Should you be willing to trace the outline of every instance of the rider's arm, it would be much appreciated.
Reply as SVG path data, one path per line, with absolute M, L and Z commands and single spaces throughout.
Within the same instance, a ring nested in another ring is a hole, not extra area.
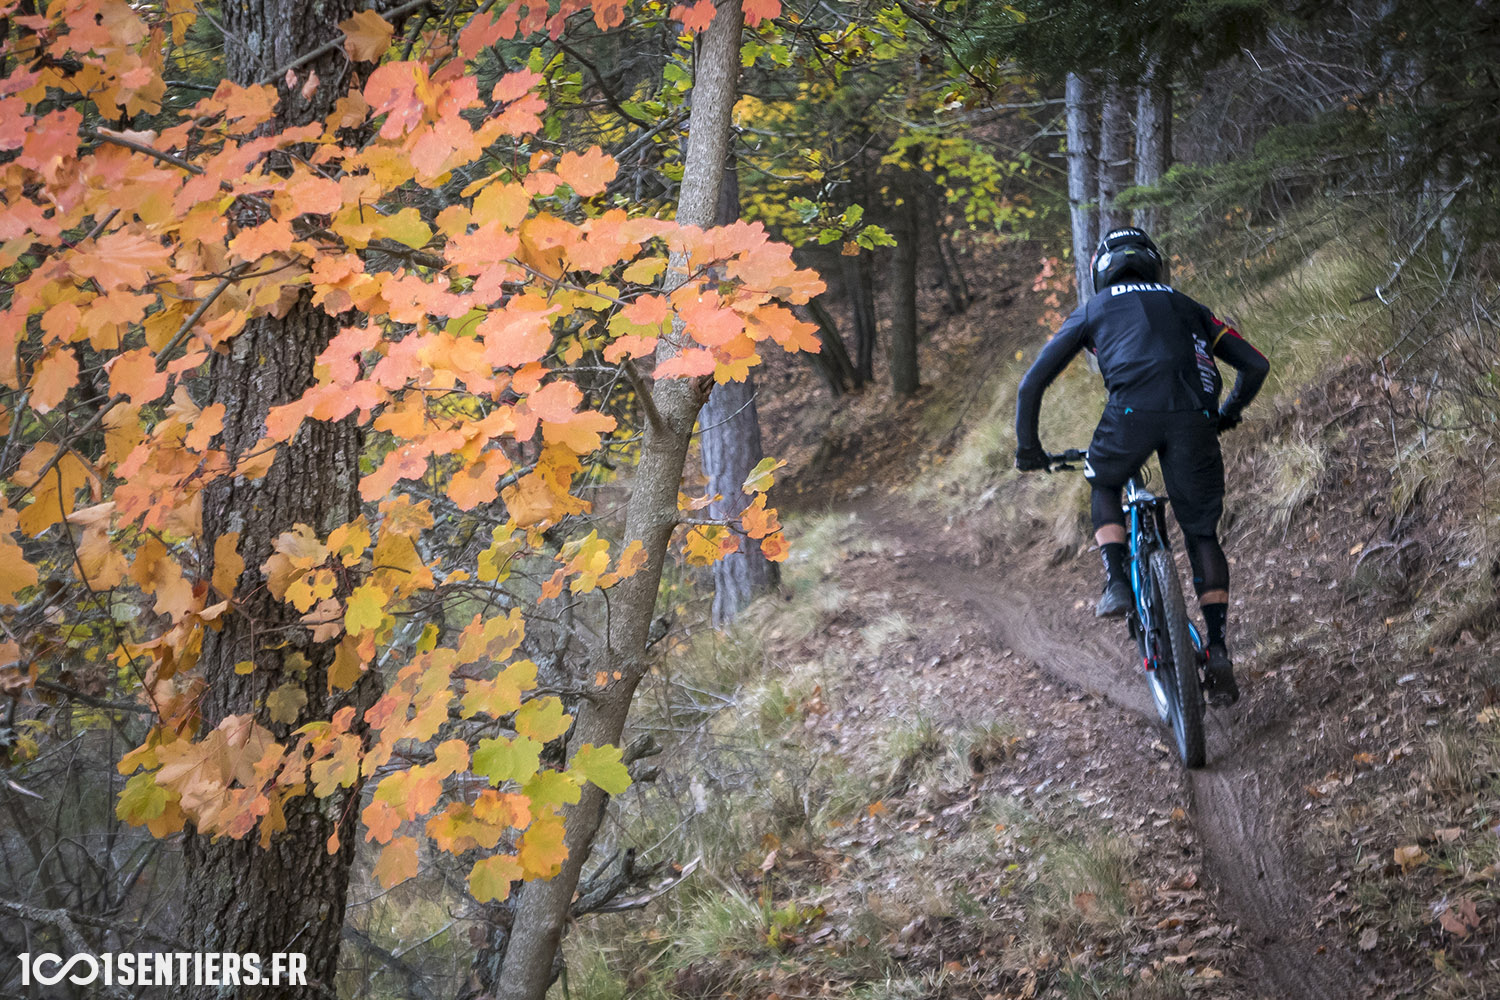
M 1215 320 L 1219 327 L 1215 334 L 1213 354 L 1236 369 L 1237 377 L 1233 387 L 1221 406 L 1221 413 L 1236 420 L 1260 389 L 1269 370 L 1269 362 L 1264 356 L 1240 336 L 1231 326 Z
M 1086 307 L 1080 306 L 1046 344 L 1023 378 L 1018 391 L 1016 418 L 1016 432 L 1018 447 L 1040 447 L 1038 432 L 1039 409 L 1044 391 L 1086 344 Z

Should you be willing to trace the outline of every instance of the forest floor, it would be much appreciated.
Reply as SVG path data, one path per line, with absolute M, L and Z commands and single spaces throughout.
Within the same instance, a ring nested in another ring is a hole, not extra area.
M 795 832 L 765 832 L 752 797 L 737 800 L 738 820 L 757 836 L 726 877 L 734 892 L 754 903 L 753 930 L 678 967 L 665 992 L 677 996 L 1075 998 L 1487 997 L 1500 993 L 1500 706 L 1494 554 L 1483 543 L 1485 462 L 1453 447 L 1414 454 L 1395 408 L 1374 393 L 1354 358 L 1297 397 L 1261 402 L 1259 418 L 1226 444 L 1231 486 L 1224 535 L 1234 571 L 1233 637 L 1243 697 L 1234 708 L 1208 711 L 1208 766 L 1184 771 L 1158 721 L 1123 626 L 1092 617 L 1099 575 L 1074 481 L 1065 476 L 1016 478 L 1000 445 L 982 462 L 959 454 L 983 421 L 1009 418 L 988 404 L 1012 354 L 1039 346 L 1035 297 L 1002 288 L 965 315 L 932 324 L 923 359 L 932 389 L 906 403 L 874 391 L 824 415 L 808 411 L 773 451 L 794 458 L 777 492 L 794 540 L 783 600 L 760 602 L 740 630 L 756 630 L 768 677 L 728 698 L 743 709 L 729 728 L 778 749 L 765 797 L 803 796 Z

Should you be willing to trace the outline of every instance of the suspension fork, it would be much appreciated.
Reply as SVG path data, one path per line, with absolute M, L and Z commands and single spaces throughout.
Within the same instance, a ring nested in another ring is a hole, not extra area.
M 1140 598 L 1144 587 L 1152 585 L 1144 563 L 1146 554 L 1143 550 L 1149 543 L 1143 520 L 1142 503 L 1132 502 L 1127 505 L 1128 521 L 1129 560 L 1133 605 L 1128 614 L 1128 625 L 1131 636 L 1137 643 L 1138 651 L 1142 656 L 1142 668 L 1148 672 L 1154 669 L 1154 651 L 1151 647 L 1150 636 L 1154 622 L 1150 622 L 1146 602 Z
M 1135 605 L 1129 616 L 1130 630 L 1142 656 L 1144 671 L 1154 671 L 1159 653 L 1155 643 L 1162 624 L 1154 620 L 1153 611 L 1141 596 L 1145 587 L 1154 586 L 1147 563 L 1151 553 L 1158 548 L 1170 551 L 1170 542 L 1165 523 L 1165 504 L 1157 500 L 1136 500 L 1129 504 L 1129 535 L 1131 575 Z

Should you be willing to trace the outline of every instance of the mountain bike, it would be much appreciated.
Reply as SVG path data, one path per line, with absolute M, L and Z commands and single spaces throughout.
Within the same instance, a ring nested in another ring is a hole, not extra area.
M 1130 564 L 1130 582 L 1135 602 L 1127 617 L 1130 635 L 1137 645 L 1153 701 L 1160 717 L 1173 731 L 1179 756 L 1188 768 L 1199 768 L 1205 764 L 1204 707 L 1202 673 L 1206 660 L 1205 642 L 1189 618 L 1166 527 L 1166 501 L 1147 490 L 1145 470 L 1140 470 L 1128 481 L 1124 494 Z M 1049 457 L 1052 471 L 1070 470 L 1087 459 L 1087 451 L 1074 449 Z

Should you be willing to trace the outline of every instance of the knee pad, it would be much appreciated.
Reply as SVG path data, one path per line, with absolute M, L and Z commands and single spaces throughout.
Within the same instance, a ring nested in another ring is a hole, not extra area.
M 1124 517 L 1119 488 L 1108 488 L 1094 485 L 1091 492 L 1091 517 L 1096 530 L 1103 524 L 1124 524 Z
M 1195 592 L 1200 595 L 1208 591 L 1229 589 L 1229 574 L 1227 560 L 1215 534 L 1201 535 L 1185 535 L 1185 543 L 1190 564 L 1192 569 Z

